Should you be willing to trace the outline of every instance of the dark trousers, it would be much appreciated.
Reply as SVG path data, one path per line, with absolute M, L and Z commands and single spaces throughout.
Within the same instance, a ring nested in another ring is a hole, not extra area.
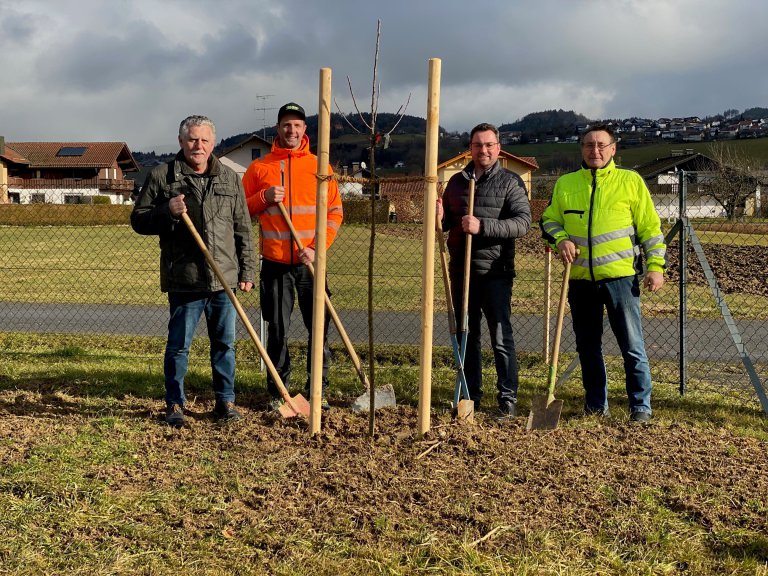
M 313 307 L 313 277 L 306 265 L 288 265 L 266 260 L 262 262 L 260 278 L 260 297 L 262 314 L 267 324 L 267 352 L 284 384 L 288 387 L 291 374 L 291 361 L 288 346 L 288 336 L 295 298 L 298 303 L 303 322 L 308 331 L 307 364 L 307 383 L 311 370 L 312 325 Z M 326 389 L 330 352 L 327 342 L 327 336 L 330 316 L 325 314 L 324 332 L 322 382 Z M 274 397 L 279 396 L 279 392 L 271 376 L 267 374 L 267 391 Z
M 490 278 L 482 276 L 475 276 L 470 278 L 468 313 L 468 334 L 464 365 L 464 370 L 471 399 L 478 405 L 482 396 L 481 320 L 484 315 L 489 329 L 497 376 L 497 402 L 510 401 L 516 404 L 519 379 L 511 317 L 511 295 L 513 282 L 511 278 Z M 452 297 L 459 333 L 459 338 L 463 323 L 461 316 L 463 282 L 462 278 L 451 276 Z

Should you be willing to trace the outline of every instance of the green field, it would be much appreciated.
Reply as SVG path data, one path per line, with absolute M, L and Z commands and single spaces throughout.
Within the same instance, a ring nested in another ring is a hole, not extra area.
M 167 297 L 159 291 L 157 238 L 136 235 L 128 226 L 68 227 L 64 226 L 38 227 L 0 226 L 0 302 L 165 305 Z M 417 311 L 421 310 L 422 242 L 412 234 L 388 234 L 387 230 L 407 229 L 399 224 L 381 227 L 377 239 L 374 270 L 374 309 L 380 311 Z M 367 305 L 367 275 L 369 228 L 359 225 L 345 225 L 328 255 L 328 279 L 336 309 L 366 310 Z M 519 255 L 516 261 L 517 276 L 514 289 L 514 307 L 518 314 L 542 314 L 544 310 L 544 254 L 533 256 Z M 736 317 L 763 318 L 768 317 L 768 300 L 752 295 L 728 295 L 727 301 Z M 677 289 L 669 285 L 661 292 L 643 299 L 646 314 L 676 316 Z M 768 235 L 704 232 L 700 234 L 702 242 L 738 245 L 766 245 Z M 703 286 L 691 285 L 691 315 L 698 317 L 712 317 L 718 314 L 714 301 Z M 445 299 L 436 247 L 434 295 L 436 310 L 445 310 Z M 245 304 L 258 306 L 258 289 L 241 296 Z M 556 263 L 552 274 L 560 274 Z M 558 290 L 556 278 L 553 290 Z

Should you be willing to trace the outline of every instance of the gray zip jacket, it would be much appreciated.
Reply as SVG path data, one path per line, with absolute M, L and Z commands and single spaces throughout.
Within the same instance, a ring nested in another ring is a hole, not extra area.
M 515 254 L 515 239 L 523 236 L 528 232 L 531 222 L 530 206 L 524 183 L 520 177 L 509 170 L 503 169 L 498 161 L 477 180 L 475 188 L 474 215 L 480 220 L 480 232 L 472 237 L 471 275 L 514 278 L 515 274 L 514 260 Z M 461 228 L 461 218 L 468 213 L 469 180 L 465 175 L 474 173 L 474 163 L 470 162 L 463 171 L 451 177 L 443 195 L 443 230 L 449 232 L 447 244 L 450 256 L 450 274 L 455 277 L 463 275 L 465 243 L 465 234 Z
M 251 222 L 241 181 L 236 172 L 225 166 L 212 154 L 209 160 L 209 169 L 202 179 L 184 162 L 183 152 L 179 152 L 174 160 L 153 169 L 148 176 L 131 214 L 131 223 L 133 230 L 142 235 L 159 235 L 160 253 L 160 283 L 162 292 L 209 292 L 223 290 L 222 286 L 208 265 L 202 252 L 184 222 L 171 217 L 168 205 L 170 198 L 183 193 L 189 216 L 223 274 L 229 287 L 235 289 L 239 282 L 255 282 L 255 262 Z

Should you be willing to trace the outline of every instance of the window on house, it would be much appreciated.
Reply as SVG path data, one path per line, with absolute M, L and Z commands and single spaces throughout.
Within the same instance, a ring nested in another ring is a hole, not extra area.
M 71 147 L 65 146 L 61 147 L 57 153 L 57 156 L 61 157 L 66 156 L 66 157 L 81 156 L 84 154 L 87 148 L 85 147 Z
M 30 204 L 36 204 L 40 203 L 41 204 L 45 203 L 46 200 L 45 193 L 34 193 L 30 195 Z
M 261 149 L 257 148 L 252 148 L 251 153 L 252 157 L 252 161 L 261 157 Z
M 20 204 L 20 195 L 19 193 L 15 193 L 11 192 L 13 193 L 8 193 L 8 198 L 10 203 L 15 204 Z
M 81 196 L 79 195 L 64 195 L 64 203 L 67 204 L 77 204 L 81 203 Z

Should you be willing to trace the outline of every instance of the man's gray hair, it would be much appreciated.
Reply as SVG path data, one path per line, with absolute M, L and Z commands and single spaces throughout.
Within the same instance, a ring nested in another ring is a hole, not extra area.
M 215 126 L 213 121 L 207 117 L 202 115 L 191 115 L 186 118 L 180 123 L 179 130 L 179 136 L 183 138 L 188 134 L 191 127 L 198 126 L 206 126 L 210 128 L 215 138 L 216 131 Z

